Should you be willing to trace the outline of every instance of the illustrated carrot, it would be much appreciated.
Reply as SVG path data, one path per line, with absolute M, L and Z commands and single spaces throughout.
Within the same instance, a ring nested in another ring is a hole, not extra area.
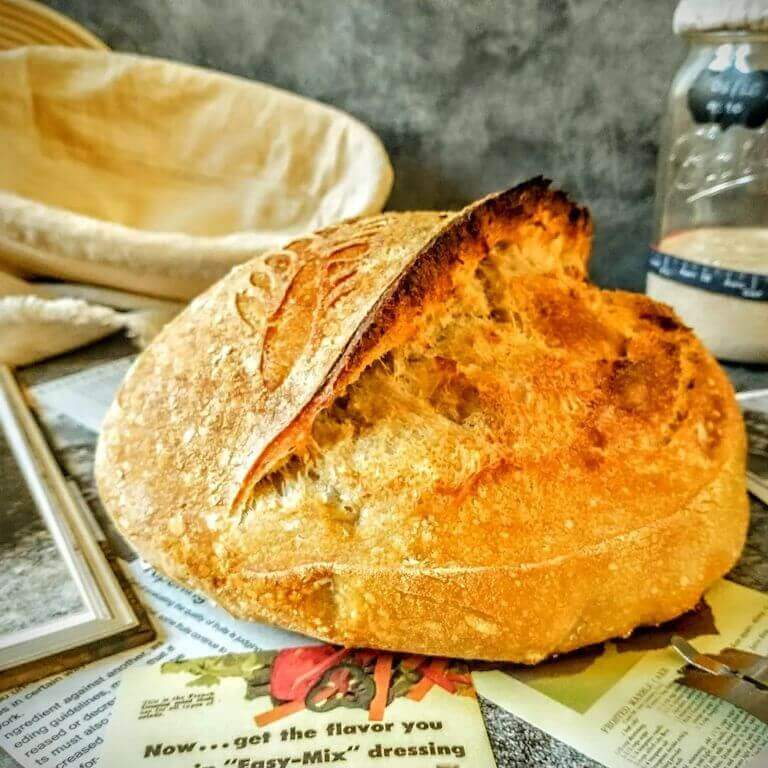
M 301 698 L 297 700 L 285 703 L 265 712 L 261 713 L 254 718 L 257 726 L 262 727 L 278 721 L 283 718 L 300 711 L 305 708 L 305 703 Z
M 455 693 L 456 687 L 452 681 L 444 673 L 447 666 L 447 660 L 434 660 L 423 672 L 424 676 L 430 679 L 434 683 L 441 687 L 449 693 Z
M 420 702 L 424 697 L 434 685 L 433 681 L 427 677 L 422 677 L 422 679 L 411 688 L 406 695 L 409 699 Z
M 408 692 L 407 697 L 415 701 L 421 701 L 429 690 L 436 684 L 452 693 L 455 691 L 455 687 L 443 674 L 447 666 L 448 661 L 444 659 L 434 659 L 422 670 L 423 678 Z
M 387 704 L 392 668 L 392 654 L 380 654 L 377 658 L 374 671 L 375 695 L 371 702 L 369 709 L 369 721 L 378 721 L 383 720 L 384 714 Z

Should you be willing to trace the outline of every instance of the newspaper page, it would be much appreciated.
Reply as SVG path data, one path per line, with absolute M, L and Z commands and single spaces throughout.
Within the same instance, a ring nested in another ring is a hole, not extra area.
M 340 649 L 329 645 L 316 645 L 271 653 L 257 652 L 157 663 L 127 672 L 123 680 L 102 756 L 103 763 L 128 768 L 225 768 L 285 768 L 298 765 L 353 765 L 357 768 L 406 765 L 416 768 L 491 768 L 495 762 L 466 663 L 365 650 Z
M 39 409 L 44 409 L 65 415 L 93 432 L 97 432 L 120 384 L 134 361 L 136 356 L 132 355 L 90 367 L 82 371 L 57 378 L 29 389 L 28 395 L 33 405 Z
M 762 750 L 744 765 L 744 768 L 766 768 L 768 765 L 768 747 L 767 749 Z
M 768 726 L 725 701 L 674 683 L 685 663 L 668 644 L 671 634 L 682 634 L 704 653 L 716 653 L 729 646 L 765 655 L 768 651 L 768 595 L 722 580 L 706 593 L 703 608 L 663 628 L 636 632 L 629 640 L 611 642 L 532 667 L 474 673 L 477 692 L 609 768 L 742 768 L 768 745 Z

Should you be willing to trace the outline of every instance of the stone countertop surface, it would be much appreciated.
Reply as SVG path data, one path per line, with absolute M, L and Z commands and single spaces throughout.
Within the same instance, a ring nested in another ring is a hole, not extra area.
M 600 768 L 598 764 L 493 704 L 481 699 L 481 706 L 499 768 Z M 101 508 L 93 486 L 92 466 L 96 435 L 65 417 L 44 418 L 42 426 L 58 460 L 66 473 L 77 482 L 100 524 L 107 529 L 112 542 L 119 539 Z M 27 386 L 58 378 L 93 365 L 122 357 L 135 351 L 129 342 L 119 335 L 89 347 L 19 371 L 19 380 Z M 733 581 L 768 592 L 768 507 L 751 498 L 751 522 L 748 541 L 741 559 L 729 576 Z M 16 506 L 26 503 L 23 488 L 12 487 L 9 509 L 14 511 L 14 532 L 0 538 L 0 555 L 4 556 L 4 538 L 13 539 L 18 547 L 13 554 L 14 567 L 22 572 L 31 571 L 51 551 L 51 543 L 39 521 L 32 516 L 25 526 Z M 60 576 L 53 565 L 36 578 L 29 600 L 28 624 L 38 619 L 39 607 L 59 602 Z M 727 366 L 727 370 L 737 390 L 768 388 L 768 368 Z M 6 611 L 6 605 L 20 604 L 18 591 L 11 595 L 0 591 L 0 617 Z M 18 764 L 0 748 L 0 768 L 18 768 Z M 129 549 L 121 547 L 120 555 L 133 560 Z M 8 449 L 0 443 L 0 466 Z M 17 621 L 24 621 L 24 611 L 17 611 Z

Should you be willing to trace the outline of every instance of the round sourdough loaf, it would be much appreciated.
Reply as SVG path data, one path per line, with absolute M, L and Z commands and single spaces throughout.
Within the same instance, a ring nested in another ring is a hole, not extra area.
M 695 606 L 705 589 L 733 565 L 743 545 L 747 523 L 744 431 L 730 384 L 714 360 L 669 308 L 640 295 L 598 289 L 585 278 L 591 231 L 589 215 L 539 178 L 453 213 L 391 213 L 340 223 L 236 268 L 171 322 L 135 363 L 105 421 L 97 451 L 97 479 L 103 501 L 119 527 L 143 557 L 167 575 L 210 596 L 237 617 L 269 622 L 338 644 L 528 663 L 667 620 Z

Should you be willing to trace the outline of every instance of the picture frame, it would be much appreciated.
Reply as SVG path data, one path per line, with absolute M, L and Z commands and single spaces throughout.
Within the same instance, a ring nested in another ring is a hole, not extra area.
M 122 571 L 115 556 L 74 481 L 67 479 L 58 465 L 11 369 L 0 365 L 0 429 L 36 509 L 64 566 L 62 570 L 72 581 L 79 597 L 76 608 L 66 615 L 54 617 L 32 625 L 0 633 L 0 692 L 31 682 L 152 641 L 157 636 L 146 611 L 139 601 Z

